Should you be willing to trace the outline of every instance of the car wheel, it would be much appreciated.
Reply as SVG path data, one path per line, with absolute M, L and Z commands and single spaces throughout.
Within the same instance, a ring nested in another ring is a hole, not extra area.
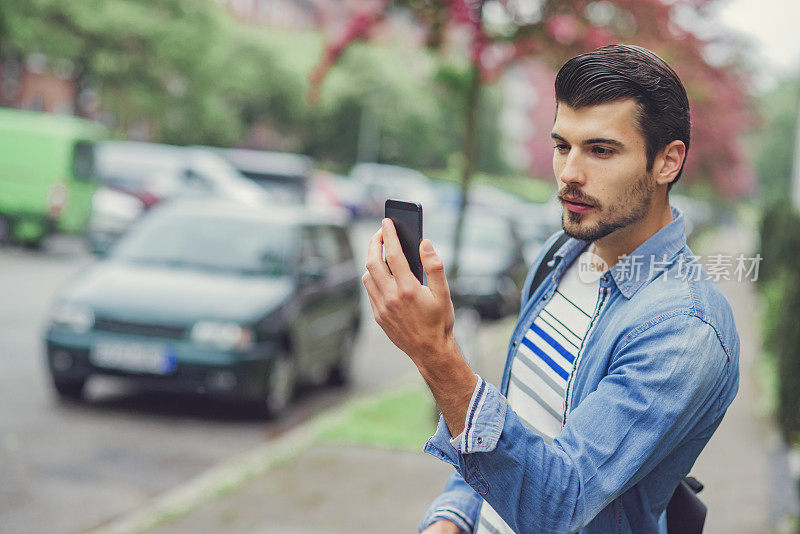
M 269 418 L 276 418 L 280 416 L 285 412 L 291 401 L 294 393 L 297 377 L 297 371 L 295 361 L 288 352 L 284 352 L 277 355 L 274 363 L 267 378 L 267 389 L 264 401 L 264 407 L 266 414 Z
M 343 336 L 339 349 L 339 355 L 336 362 L 330 370 L 328 378 L 328 384 L 340 386 L 348 383 L 350 379 L 352 361 L 357 333 L 356 328 L 350 328 Z
M 70 379 L 70 380 L 54 378 L 53 383 L 55 389 L 58 395 L 63 399 L 71 401 L 76 401 L 81 400 L 86 382 L 86 378 L 80 379 Z

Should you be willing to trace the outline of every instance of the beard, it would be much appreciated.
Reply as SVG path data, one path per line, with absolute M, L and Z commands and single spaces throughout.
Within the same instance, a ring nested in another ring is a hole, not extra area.
M 562 228 L 569 237 L 589 242 L 597 241 L 617 230 L 631 225 L 643 219 L 650 210 L 655 184 L 650 174 L 644 174 L 631 185 L 619 198 L 615 204 L 606 207 L 596 201 L 590 202 L 599 213 L 599 221 L 590 226 L 583 223 L 586 217 L 583 213 L 573 212 L 563 207 Z M 580 199 L 587 199 L 586 195 L 569 185 L 558 196 L 566 195 Z

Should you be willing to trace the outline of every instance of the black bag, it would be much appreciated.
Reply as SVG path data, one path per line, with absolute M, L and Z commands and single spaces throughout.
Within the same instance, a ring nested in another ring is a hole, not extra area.
M 707 514 L 707 508 L 697 496 L 704 486 L 694 477 L 684 477 L 676 488 L 666 508 L 667 530 L 669 534 L 701 534 Z
M 707 508 L 697 496 L 704 486 L 694 477 L 684 477 L 676 488 L 666 508 L 667 530 L 668 534 L 701 534 L 707 514 Z M 555 265 L 550 265 L 555 254 L 569 238 L 566 234 L 562 234 L 554 243 L 544 256 L 533 278 L 528 294 L 528 301 L 543 280 L 554 270 Z

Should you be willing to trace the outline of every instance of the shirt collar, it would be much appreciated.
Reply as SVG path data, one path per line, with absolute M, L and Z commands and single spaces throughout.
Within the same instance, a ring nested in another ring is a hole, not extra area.
M 667 266 L 663 264 L 669 261 L 686 245 L 685 226 L 684 216 L 680 210 L 671 206 L 673 220 L 649 238 L 630 254 L 619 261 L 607 272 L 616 284 L 622 294 L 629 299 L 646 283 L 660 274 Z M 554 256 L 563 260 L 564 265 L 571 263 L 590 242 L 572 238 L 561 246 Z

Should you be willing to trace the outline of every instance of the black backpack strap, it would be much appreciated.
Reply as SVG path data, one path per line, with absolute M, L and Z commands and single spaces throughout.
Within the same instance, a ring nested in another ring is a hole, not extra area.
M 546 277 L 552 272 L 555 267 L 554 265 L 549 265 L 555 254 L 570 237 L 565 233 L 563 233 L 553 244 L 542 259 L 539 265 L 529 288 L 528 297 L 529 301 L 535 291 Z

